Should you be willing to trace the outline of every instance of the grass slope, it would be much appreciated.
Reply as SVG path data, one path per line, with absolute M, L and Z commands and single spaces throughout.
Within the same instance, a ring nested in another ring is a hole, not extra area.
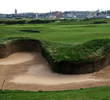
M 2 92 L 0 90 L 0 100 L 110 100 L 110 87 L 99 87 L 97 88 L 90 88 L 86 89 L 74 90 L 64 91 L 46 92 L 35 92 L 19 91 L 7 91 L 9 90 Z
M 99 60 L 105 56 L 107 51 L 108 46 L 109 48 L 110 43 L 110 39 L 100 39 L 96 40 L 92 40 L 82 44 L 77 45 L 57 43 L 49 42 L 43 42 L 43 45 L 46 50 L 44 50 L 48 53 L 44 55 L 46 55 L 49 56 L 49 54 L 51 58 L 50 61 L 51 59 L 55 62 L 66 61 L 81 62 L 85 62 L 83 61 L 87 62 Z
M 14 25 L 0 25 L 0 42 L 2 42 L 8 40 L 9 38 L 22 37 L 27 37 L 33 39 L 37 39 L 41 41 L 46 51 L 45 55 L 49 57 L 46 57 L 53 62 L 68 61 L 73 61 L 77 62 L 82 61 L 91 61 L 100 59 L 104 57 L 106 52 L 105 50 L 110 41 L 110 24 L 93 24 L 77 25 L 73 25 L 69 24 L 67 25 L 62 22 L 62 24 L 55 23 L 47 24 L 28 24 L 18 25 L 20 24 Z M 20 31 L 22 30 L 36 30 L 40 31 L 40 33 L 30 32 Z M 91 42 L 88 42 L 89 41 Z

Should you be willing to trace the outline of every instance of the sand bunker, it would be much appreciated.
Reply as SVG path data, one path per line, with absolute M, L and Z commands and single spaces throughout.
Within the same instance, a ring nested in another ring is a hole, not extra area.
M 0 59 L 0 65 L 10 65 L 23 63 L 34 59 L 34 54 L 30 53 L 22 52 L 18 52 L 20 53 L 15 53 L 5 58 Z
M 97 80 L 92 76 L 87 74 L 88 75 L 65 75 L 59 74 L 52 72 L 50 68 L 48 63 L 46 61 L 40 54 L 40 53 L 18 52 L 19 53 L 14 53 L 11 55 L 5 58 L 1 59 L 0 60 L 0 64 L 1 66 L 5 65 L 9 66 L 18 65 L 19 67 L 17 67 L 18 69 L 14 68 L 17 70 L 19 70 L 19 68 L 20 66 L 25 67 L 23 68 L 27 71 L 23 73 L 19 73 L 18 75 L 14 75 L 13 74 L 12 79 L 10 79 L 10 83 L 11 82 L 22 84 L 35 84 L 50 85 L 54 85 L 65 84 L 74 82 L 78 82 L 95 81 L 99 81 Z M 28 64 L 30 65 L 26 65 L 24 64 L 30 61 L 34 63 Z M 12 70 L 14 71 L 14 69 L 9 69 Z
M 42 56 L 39 52 L 16 52 L 18 53 L 14 53 L 9 56 L 5 58 L 0 59 L 0 85 L 2 84 L 3 80 L 6 80 L 6 84 L 5 89 L 10 88 L 12 89 L 12 85 L 11 88 L 10 85 L 11 83 L 14 87 L 14 89 L 25 89 L 21 87 L 19 86 L 23 85 L 23 87 L 25 87 L 26 90 L 29 90 L 29 85 L 32 85 L 32 88 L 36 89 L 37 91 L 37 87 L 39 89 L 37 86 L 41 85 L 45 87 L 46 86 L 58 86 L 55 88 L 60 89 L 58 88 L 63 87 L 63 89 L 67 89 L 65 88 L 70 84 L 78 86 L 79 84 L 79 88 L 81 88 L 80 84 L 83 84 L 81 85 L 86 86 L 88 84 L 95 84 L 93 85 L 94 87 L 96 83 L 98 84 L 100 82 L 105 82 L 110 81 L 109 79 L 110 79 L 109 71 L 110 67 L 108 67 L 108 69 L 103 70 L 97 73 L 88 74 L 76 75 L 65 75 L 56 73 L 51 70 L 49 65 L 48 63 Z M 108 70 L 108 76 L 106 73 Z M 66 86 L 62 86 L 65 85 L 66 83 Z M 55 89 L 50 89 L 53 90 Z M 30 89 L 32 90 L 34 89 Z M 48 91 L 48 88 L 47 89 Z
M 14 77 L 13 80 L 9 81 L 11 82 L 23 84 L 33 84 L 48 85 L 58 85 L 71 83 L 78 82 L 85 82 L 94 81 L 98 81 L 100 80 L 96 79 L 90 75 L 75 75 L 77 76 L 73 75 L 63 75 L 52 72 L 51 71 L 50 69 L 42 64 L 37 64 L 29 67 L 32 67 L 25 73 Z

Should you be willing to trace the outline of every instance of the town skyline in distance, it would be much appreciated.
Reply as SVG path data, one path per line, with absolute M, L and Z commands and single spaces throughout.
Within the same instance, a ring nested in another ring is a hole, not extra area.
M 66 12 L 97 12 L 110 11 L 110 9 L 103 9 L 89 10 L 67 10 L 63 11 L 57 10 L 51 10 L 46 12 L 42 12 L 35 10 L 37 11 L 25 11 L 19 12 L 19 9 L 15 9 L 17 8 L 13 9 L 13 12 L 11 13 L 6 12 L 8 13 L 1 13 L 0 11 L 0 14 L 13 14 L 17 13 L 15 14 L 28 13 L 45 13 L 58 12 L 63 12 L 61 13 Z
M 57 19 L 68 18 L 75 18 L 73 19 L 78 18 L 82 19 L 89 18 L 110 18 L 110 10 L 102 11 L 104 10 L 89 11 L 63 11 L 65 12 L 57 11 L 51 11 L 47 13 L 39 13 L 29 12 L 31 13 L 27 12 L 23 13 L 18 13 L 17 8 L 16 10 L 15 8 L 14 13 L 10 14 L 0 14 L 0 18 L 39 18 L 46 19 L 44 18 L 54 19 L 59 18 Z

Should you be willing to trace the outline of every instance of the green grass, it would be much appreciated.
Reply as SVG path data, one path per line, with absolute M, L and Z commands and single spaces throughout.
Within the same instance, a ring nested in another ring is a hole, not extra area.
M 0 25 L 0 41 L 6 40 L 7 38 L 22 37 L 28 37 L 33 39 L 37 39 L 41 41 L 42 41 L 43 45 L 46 49 L 48 54 L 50 54 L 50 58 L 48 58 L 53 60 L 51 61 L 58 62 L 63 60 L 64 61 L 83 61 L 90 60 L 88 61 L 95 60 L 99 59 L 103 57 L 104 57 L 104 45 L 110 43 L 109 42 L 110 36 L 110 24 L 85 24 L 81 25 L 67 24 L 69 25 L 62 23 L 64 24 L 60 24 L 61 22 L 58 24 L 59 23 L 41 24 L 26 24 L 8 25 Z M 30 32 L 24 32 L 20 30 L 36 30 L 40 31 L 40 33 Z M 97 41 L 93 43 L 95 45 L 92 45 L 92 42 L 86 43 L 87 42 L 92 40 L 99 40 L 99 42 L 97 42 Z M 103 38 L 104 40 L 106 42 L 103 42 Z M 90 58 L 89 55 L 92 55 Z M 100 41 L 102 38 L 102 42 Z M 88 45 L 86 45 L 87 43 Z M 102 43 L 103 45 L 101 45 Z M 87 46 L 89 45 L 89 47 Z M 89 58 L 91 59 L 88 59 Z
M 36 92 L 20 91 L 11 91 L 7 90 L 9 91 L 0 92 L 0 100 L 110 100 L 110 88 L 109 86 L 107 87 L 103 87 L 91 88 L 85 89 L 75 90 L 61 91 L 57 91 L 51 92 L 53 91 L 47 92 Z
M 22 25 L 0 25 L 0 38 L 15 37 L 31 37 L 37 39 L 51 41 L 59 42 L 64 43 L 72 43 L 76 44 L 85 42 L 90 40 L 104 38 L 104 39 L 106 38 L 110 38 L 110 24 L 101 24 L 95 25 L 97 24 L 81 25 L 66 25 L 50 24 L 37 24 L 33 25 L 26 24 Z M 32 29 L 39 30 L 41 32 L 39 33 L 32 33 L 22 32 L 19 30 L 23 30 L 26 29 Z
M 110 44 L 110 39 L 100 39 L 96 40 L 92 40 L 82 44 L 77 45 L 67 44 L 58 43 L 48 42 L 43 42 L 43 47 L 45 48 L 45 52 L 48 54 L 44 54 L 48 56 L 50 55 L 51 59 L 50 57 L 49 62 L 52 58 L 52 61 L 56 62 L 65 61 L 81 62 L 89 62 L 99 60 L 104 57 L 105 57 L 106 52 L 107 54 L 107 49 Z

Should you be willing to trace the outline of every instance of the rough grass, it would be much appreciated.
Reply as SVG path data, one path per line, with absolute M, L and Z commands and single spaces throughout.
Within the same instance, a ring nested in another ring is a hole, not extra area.
M 109 87 L 105 87 L 91 88 L 85 89 L 75 90 L 63 91 L 45 92 L 36 92 L 20 91 L 8 91 L 10 90 L 5 91 L 1 92 L 3 91 L 0 91 L 0 100 L 110 100 L 110 87 L 108 86 Z
M 48 54 L 46 55 L 49 57 L 48 55 L 50 55 L 51 58 L 49 60 L 53 59 L 51 60 L 55 62 L 66 61 L 81 62 L 87 62 L 99 60 L 104 57 L 105 57 L 107 50 L 107 49 L 110 44 L 110 39 L 99 39 L 97 40 L 92 40 L 82 44 L 77 45 L 67 44 L 58 43 L 48 42 L 43 42 L 43 45 Z

